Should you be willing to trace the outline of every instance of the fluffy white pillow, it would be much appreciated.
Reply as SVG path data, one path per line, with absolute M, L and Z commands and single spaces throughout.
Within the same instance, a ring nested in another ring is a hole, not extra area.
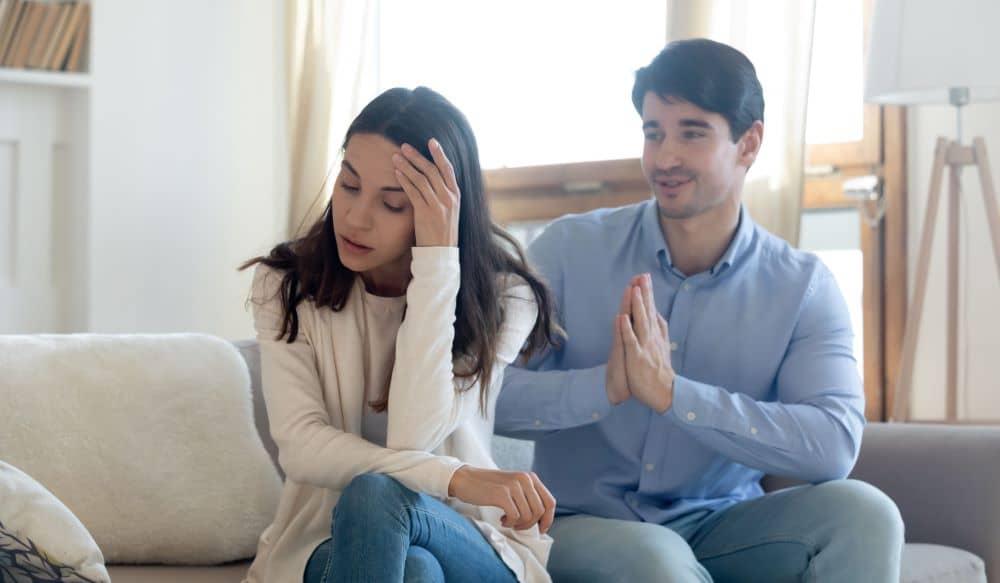
M 16 467 L 0 461 L 0 580 L 5 581 L 37 580 L 56 580 L 78 583 L 106 583 L 110 580 L 101 551 L 83 524 L 61 501 L 43 486 Z
M 195 334 L 163 335 L 48 335 L 0 336 L 0 402 L 8 413 L 0 427 L 0 458 L 16 465 L 39 481 L 73 509 L 97 541 L 108 563 L 213 564 L 252 557 L 260 534 L 274 518 L 281 482 L 256 430 L 253 419 L 249 371 L 234 345 L 214 337 Z

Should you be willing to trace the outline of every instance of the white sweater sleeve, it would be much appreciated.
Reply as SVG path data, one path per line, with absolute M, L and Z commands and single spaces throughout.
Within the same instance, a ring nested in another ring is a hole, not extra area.
M 300 318 L 299 334 L 293 343 L 275 339 L 281 328 L 283 311 L 278 290 L 282 273 L 259 265 L 255 273 L 251 297 L 255 327 L 261 351 L 262 387 L 272 436 L 278 446 L 279 462 L 289 479 L 293 481 L 342 491 L 354 477 L 366 473 L 381 473 L 393 477 L 412 490 L 443 498 L 447 496 L 452 474 L 464 464 L 455 458 L 414 451 L 396 451 L 375 445 L 356 435 L 340 430 L 332 425 L 325 404 L 314 350 L 309 337 L 310 305 L 300 304 L 297 311 Z M 341 386 L 340 390 L 363 390 Z
M 480 413 L 480 390 L 478 381 L 470 386 L 469 379 L 455 376 L 452 351 L 455 334 L 456 305 L 460 279 L 458 248 L 451 247 L 413 248 L 412 279 L 407 289 L 407 312 L 398 332 L 395 363 L 390 383 L 388 402 L 387 446 L 396 450 L 434 451 L 464 421 Z M 516 284 L 507 286 L 501 292 L 504 316 L 492 373 L 491 391 L 499 391 L 504 368 L 516 359 L 536 320 L 537 308 L 531 288 L 521 280 L 507 277 Z

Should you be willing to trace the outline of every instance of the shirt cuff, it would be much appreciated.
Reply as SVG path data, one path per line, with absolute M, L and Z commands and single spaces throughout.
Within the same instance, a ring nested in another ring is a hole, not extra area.
M 459 251 L 458 247 L 412 247 L 412 260 L 411 269 L 414 276 L 425 275 L 434 275 L 438 273 L 443 269 L 458 269 L 459 265 Z
M 661 415 L 672 417 L 674 421 L 682 425 L 694 427 L 719 428 L 719 402 L 722 397 L 720 388 L 692 380 L 682 376 L 675 375 L 672 405 Z
M 606 386 L 607 372 L 607 364 L 580 371 L 581 376 L 572 380 L 586 387 L 592 387 L 589 391 L 580 391 L 580 399 L 574 401 L 572 411 L 583 424 L 596 422 L 608 416 L 612 406 L 608 399 Z

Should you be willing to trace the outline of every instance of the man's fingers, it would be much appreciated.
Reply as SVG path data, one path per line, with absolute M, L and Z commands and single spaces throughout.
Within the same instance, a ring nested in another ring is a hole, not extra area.
M 660 332 L 664 339 L 669 339 L 669 327 L 667 322 L 658 312 L 657 317 L 657 321 L 660 331 Z
M 633 330 L 629 317 L 625 316 L 619 316 L 618 319 L 620 333 L 626 352 L 638 350 L 639 347 L 638 340 Z
M 632 321 L 635 332 L 635 335 L 640 343 L 645 343 L 649 335 L 649 319 L 640 287 L 632 287 L 633 293 L 631 300 L 632 316 Z
M 655 316 L 658 315 L 658 311 L 656 307 L 652 286 L 652 282 L 650 274 L 646 273 L 643 277 L 642 287 L 643 291 L 643 296 L 645 303 L 646 312 L 649 319 L 649 325 L 651 330 L 655 329 Z
M 633 284 L 631 284 L 625 288 L 623 295 L 622 301 L 620 307 L 619 314 L 623 314 L 627 315 L 630 314 L 630 306 L 632 290 Z

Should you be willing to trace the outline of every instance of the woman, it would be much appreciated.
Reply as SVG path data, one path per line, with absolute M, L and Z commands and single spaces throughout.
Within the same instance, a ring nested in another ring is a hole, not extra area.
M 296 581 L 549 581 L 544 567 L 552 540 L 545 534 L 552 522 L 556 501 L 533 473 L 498 471 L 490 456 L 494 406 L 504 367 L 524 352 L 538 350 L 554 339 L 549 292 L 529 268 L 517 243 L 490 221 L 474 135 L 463 115 L 442 96 L 426 88 L 384 92 L 366 107 L 348 129 L 340 171 L 322 217 L 301 238 L 278 245 L 266 256 L 247 261 L 243 268 L 256 264 L 251 296 L 262 361 L 263 389 L 271 428 L 286 479 L 274 523 L 263 533 L 247 581 L 264 583 Z

